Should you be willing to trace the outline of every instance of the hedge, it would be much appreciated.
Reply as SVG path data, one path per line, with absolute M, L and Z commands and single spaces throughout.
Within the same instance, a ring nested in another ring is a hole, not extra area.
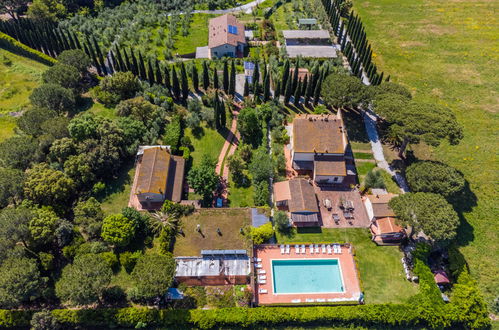
M 0 47 L 4 48 L 20 55 L 22 55 L 47 65 L 52 65 L 58 62 L 56 60 L 36 50 L 31 48 L 24 44 L 18 41 L 6 34 L 0 31 Z

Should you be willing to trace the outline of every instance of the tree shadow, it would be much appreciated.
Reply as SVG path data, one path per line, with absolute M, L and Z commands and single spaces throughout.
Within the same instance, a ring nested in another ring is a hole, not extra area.
M 297 227 L 296 230 L 298 234 L 310 234 L 314 233 L 315 234 L 322 233 L 322 228 L 320 227 Z
M 119 192 L 123 192 L 125 189 L 125 185 L 132 183 L 133 179 L 134 178 L 129 175 L 129 171 L 136 165 L 134 159 L 130 159 L 122 165 L 120 170 L 116 177 L 112 178 L 108 181 L 106 181 L 106 186 L 103 191 L 99 192 L 95 197 L 100 203 L 107 197 L 115 193 Z
M 204 128 L 202 126 L 198 126 L 194 128 L 191 131 L 193 135 L 196 139 L 201 139 L 205 134 Z
M 346 131 L 348 132 L 348 137 L 350 141 L 354 142 L 365 143 L 369 143 L 370 141 L 367 134 L 361 114 L 353 111 L 343 111 L 342 116 L 343 114 L 343 120 L 346 127 Z
M 290 239 L 296 236 L 296 229 L 292 227 L 290 227 L 286 230 L 279 230 L 280 235 L 287 238 L 288 239 Z

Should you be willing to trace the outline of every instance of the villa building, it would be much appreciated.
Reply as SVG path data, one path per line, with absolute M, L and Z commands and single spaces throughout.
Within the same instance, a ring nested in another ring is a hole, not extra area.
M 181 157 L 171 155 L 169 146 L 140 146 L 137 155 L 137 171 L 134 182 L 130 204 L 138 209 L 159 209 L 165 200 L 170 200 L 176 202 L 180 202 L 182 195 L 182 189 L 184 177 L 185 160 Z
M 295 170 L 313 172 L 312 176 L 314 181 L 320 184 L 341 184 L 348 175 L 356 175 L 352 170 L 347 170 L 347 166 L 345 160 L 345 153 L 348 142 L 340 110 L 337 115 L 299 115 L 293 120 L 292 137 L 292 165 Z
M 209 28 L 208 47 L 198 47 L 196 51 L 196 58 L 210 58 L 235 57 L 243 57 L 246 44 L 245 30 L 244 25 L 237 20 L 235 16 L 227 14 L 209 20 Z
M 314 191 L 314 187 L 306 180 L 301 177 L 286 181 L 278 182 L 274 184 L 274 196 L 276 205 L 279 209 L 288 211 L 293 224 L 298 227 L 311 226 L 319 226 L 319 209 L 317 199 Z
M 388 203 L 392 198 L 397 196 L 396 194 L 386 193 L 386 191 L 383 193 L 378 193 L 374 195 L 368 195 L 364 200 L 364 204 L 369 218 L 372 222 L 370 228 L 372 236 L 372 240 L 379 245 L 398 245 L 406 236 L 406 232 L 396 221 L 396 216 L 392 209 L 390 208 Z

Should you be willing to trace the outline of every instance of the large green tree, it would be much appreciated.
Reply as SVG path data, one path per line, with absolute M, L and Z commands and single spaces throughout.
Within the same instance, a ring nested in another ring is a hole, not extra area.
M 19 202 L 23 196 L 23 191 L 24 175 L 22 171 L 15 169 L 4 168 L 0 167 L 0 209 L 5 207 L 10 204 Z
M 129 219 L 121 214 L 114 214 L 106 217 L 103 222 L 102 229 L 101 237 L 107 242 L 116 246 L 123 247 L 128 245 L 131 241 L 135 235 L 137 224 L 131 219 Z
M 101 256 L 96 254 L 85 254 L 76 257 L 72 264 L 67 265 L 62 271 L 61 277 L 55 286 L 56 295 L 60 298 L 63 303 L 72 306 L 92 304 L 100 301 L 103 292 L 107 287 L 111 281 L 112 273 L 111 267 L 107 264 Z
M 44 84 L 34 89 L 30 96 L 30 100 L 32 104 L 38 107 L 45 108 L 57 111 L 59 113 L 63 113 L 69 111 L 73 109 L 75 105 L 75 98 L 73 92 L 69 89 L 63 87 L 57 84 L 50 83 L 48 84 Z
M 61 52 L 57 58 L 58 62 L 62 64 L 68 65 L 74 67 L 81 73 L 83 73 L 87 71 L 91 64 L 91 60 L 82 50 L 78 49 L 72 50 L 66 50 Z
M 32 239 L 38 244 L 47 244 L 53 241 L 55 237 L 55 233 L 59 220 L 59 218 L 56 213 L 49 208 L 46 207 L 38 209 L 34 212 L 34 217 L 30 220 L 29 224 L 29 228 L 31 235 Z
M 265 146 L 261 146 L 255 153 L 254 151 L 252 159 L 249 169 L 252 175 L 253 182 L 256 183 L 269 180 L 273 173 L 273 167 L 272 160 Z
M 407 193 L 392 199 L 389 204 L 404 225 L 408 225 L 412 227 L 412 233 L 422 231 L 435 243 L 441 245 L 445 245 L 452 241 L 457 236 L 457 229 L 459 225 L 459 217 L 452 207 L 442 196 L 431 193 L 418 192 L 416 193 Z
M 19 243 L 28 251 L 31 238 L 29 227 L 29 223 L 34 216 L 34 212 L 28 208 L 22 207 L 16 208 L 6 208 L 0 212 L 0 239 L 10 244 L 7 245 L 13 246 Z
M 32 136 L 36 137 L 44 133 L 42 126 L 44 122 L 52 118 L 57 117 L 57 112 L 53 110 L 50 110 L 42 108 L 33 108 L 24 112 L 17 122 L 19 128 L 25 133 Z
M 68 65 L 62 64 L 56 64 L 48 69 L 42 74 L 42 78 L 45 83 L 50 84 L 56 84 L 68 89 L 76 91 L 80 85 L 80 73 L 77 68 Z
M 436 104 L 413 101 L 408 101 L 407 97 L 397 94 L 389 93 L 376 100 L 374 111 L 389 125 L 388 132 L 389 137 L 396 141 L 399 147 L 399 156 L 403 157 L 406 149 L 409 144 L 416 144 L 422 141 L 434 147 L 439 146 L 442 140 L 446 139 L 452 144 L 458 144 L 463 136 L 463 131 L 454 114 L 450 109 Z
M 0 166 L 4 167 L 13 168 L 24 170 L 29 167 L 32 162 L 36 161 L 39 157 L 37 141 L 31 137 L 25 136 L 13 136 L 0 143 Z
M 135 299 L 145 301 L 149 301 L 155 298 L 163 296 L 172 283 L 175 270 L 175 261 L 171 256 L 167 256 L 152 254 L 148 254 L 141 257 L 135 266 L 131 275 L 135 283 L 134 296 Z
M 29 302 L 39 297 L 41 293 L 44 282 L 40 275 L 37 264 L 35 260 L 22 257 L 12 257 L 4 261 L 0 267 L 0 307 L 5 308 L 14 308 L 19 307 L 20 304 Z
M 146 125 L 154 118 L 158 115 L 158 106 L 155 105 L 146 100 L 141 96 L 125 100 L 120 102 L 116 107 L 116 111 L 119 116 L 126 117 L 130 116 L 135 119 L 141 121 Z
M 258 116 L 258 111 L 254 108 L 244 107 L 240 112 L 238 116 L 237 127 L 239 131 L 244 142 L 251 144 L 254 146 L 258 146 L 262 139 L 262 130 Z
M 95 238 L 99 237 L 101 232 L 102 222 L 104 218 L 104 214 L 102 210 L 101 205 L 94 197 L 90 197 L 88 200 L 79 202 L 74 209 L 74 222 L 78 225 L 80 229 L 84 234 L 90 238 Z
M 463 175 L 456 169 L 444 163 L 433 161 L 421 161 L 410 165 L 406 170 L 406 180 L 412 192 L 429 192 L 439 194 L 443 196 L 448 200 L 456 197 L 462 192 L 465 187 L 465 180 Z
M 326 103 L 338 108 L 357 108 L 368 103 L 370 98 L 367 88 L 359 79 L 353 76 L 338 74 L 331 74 L 325 78 L 322 84 L 321 91 L 323 98 Z
M 202 160 L 201 164 L 193 167 L 189 172 L 187 179 L 189 186 L 193 188 L 196 193 L 201 195 L 205 204 L 207 204 L 211 201 L 213 194 L 219 183 L 220 178 L 215 172 L 215 163 L 212 159 L 205 155 Z

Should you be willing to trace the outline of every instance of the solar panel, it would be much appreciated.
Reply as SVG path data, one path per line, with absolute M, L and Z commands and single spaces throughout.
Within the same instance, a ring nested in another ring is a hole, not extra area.
M 228 29 L 229 33 L 234 34 L 238 35 L 236 34 L 238 34 L 237 27 L 232 25 L 228 25 Z

